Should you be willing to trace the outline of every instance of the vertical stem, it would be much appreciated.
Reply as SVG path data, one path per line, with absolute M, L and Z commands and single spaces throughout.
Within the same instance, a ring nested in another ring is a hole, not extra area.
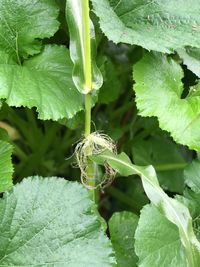
M 89 10 L 90 12 L 89 5 L 89 0 L 82 0 L 82 24 L 83 30 L 82 28 L 83 35 L 83 39 L 84 47 L 83 45 L 84 53 L 84 69 L 85 81 L 85 85 L 84 85 L 89 93 L 85 96 L 85 137 L 86 137 L 90 134 L 91 130 L 91 95 L 90 93 L 92 89 L 92 73 L 91 52 L 90 23 Z
M 85 137 L 87 137 L 91 132 L 91 95 L 89 92 L 86 96 L 85 94 Z M 88 158 L 87 174 L 89 178 L 89 180 L 88 182 L 90 187 L 95 187 L 95 167 L 93 162 L 89 159 Z M 96 194 L 95 189 L 92 189 L 91 191 L 91 195 L 94 202 L 96 202 Z M 89 155 L 91 152 L 92 151 L 88 151 Z
M 83 30 L 82 28 L 83 34 L 83 43 L 85 44 L 83 48 L 84 50 L 84 66 L 85 84 L 85 88 L 86 86 L 88 92 L 92 91 L 92 70 L 91 55 L 91 51 L 90 30 L 90 23 L 89 10 L 90 12 L 89 5 L 89 0 L 82 0 L 82 24 Z M 91 94 L 89 93 L 85 96 L 85 137 L 87 137 L 91 132 Z
M 90 93 L 86 95 L 85 96 L 85 137 L 87 137 L 91 132 L 91 97 Z
M 92 82 L 92 73 L 91 52 L 91 48 L 90 27 L 90 21 L 89 10 L 90 12 L 89 5 L 89 0 L 82 0 L 82 14 L 83 22 L 82 20 L 83 29 L 84 49 L 84 63 L 85 87 L 89 93 L 85 95 L 85 137 L 87 137 L 91 132 L 91 100 Z M 95 176 L 94 163 L 88 159 L 88 163 L 87 172 L 89 178 L 90 178 L 88 182 L 91 187 L 95 187 Z M 95 201 L 95 189 L 93 189 L 91 193 L 92 195 L 93 200 Z

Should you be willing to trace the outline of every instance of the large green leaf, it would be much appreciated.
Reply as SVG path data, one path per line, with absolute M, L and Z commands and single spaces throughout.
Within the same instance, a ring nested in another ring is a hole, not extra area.
M 36 107 L 39 114 L 39 118 L 44 119 L 51 119 L 56 120 L 67 117 L 71 118 L 75 113 L 83 108 L 82 104 L 83 100 L 81 95 L 77 91 L 73 84 L 71 76 L 72 68 L 72 64 L 70 59 L 68 50 L 62 46 L 50 45 L 46 45 L 42 53 L 24 61 L 23 65 L 18 65 L 15 61 L 11 59 L 9 55 L 3 52 L 0 52 L 0 57 L 1 61 L 0 68 L 0 98 L 5 98 L 7 103 L 11 106 L 19 107 L 24 106 L 31 108 Z
M 8 131 L 2 128 L 1 127 L 2 126 L 0 121 L 0 139 L 2 141 L 8 142 L 9 143 L 11 139 L 9 135 L 8 136 Z
M 27 55 L 31 55 L 40 51 L 40 39 L 47 38 L 51 37 L 57 30 L 59 25 L 58 21 L 56 20 L 58 15 L 58 8 L 55 3 L 55 0 L 30 0 L 0 0 L 0 50 L 4 51 L 15 58 L 19 62 L 21 61 L 21 57 L 27 57 Z
M 167 0 L 169 1 L 161 0 L 154 1 L 144 0 L 126 0 L 122 1 L 118 0 L 92 0 L 94 11 L 100 20 L 100 26 L 102 30 L 108 38 L 116 43 L 122 42 L 126 43 L 139 45 L 149 50 L 154 50 L 168 53 L 177 48 L 183 47 L 187 45 L 189 46 L 200 47 L 200 19 L 199 15 L 200 11 L 200 4 L 199 0 Z
M 113 63 L 109 60 L 102 66 L 104 77 L 104 81 L 103 85 L 100 90 L 98 96 L 98 103 L 108 104 L 108 103 L 116 101 L 120 94 L 120 92 L 121 86 L 122 88 L 121 82 L 117 74 L 116 68 Z
M 13 168 L 11 160 L 12 148 L 12 146 L 8 143 L 4 141 L 0 141 L 0 192 L 3 192 L 10 188 L 12 185 L 12 178 Z
M 196 193 L 189 189 L 185 189 L 183 196 L 177 196 L 175 197 L 185 205 L 187 206 L 193 219 L 193 225 L 194 231 L 199 241 L 200 241 L 200 193 Z
M 182 154 L 179 146 L 167 138 L 163 135 L 159 136 L 152 136 L 147 139 L 140 140 L 133 144 L 133 148 L 132 149 L 134 158 L 134 162 L 138 165 L 146 166 L 147 165 L 153 165 L 156 170 L 159 181 L 163 188 L 169 190 L 173 192 L 177 192 L 182 193 L 184 184 L 184 179 L 183 172 L 184 168 L 187 164 Z
M 102 76 L 97 66 L 95 61 L 96 53 L 96 45 L 94 27 L 92 21 L 91 22 L 88 15 L 89 9 L 87 5 L 88 1 L 84 0 L 67 0 L 66 11 L 66 15 L 70 33 L 70 52 L 71 58 L 74 64 L 73 75 L 73 80 L 77 88 L 81 93 L 86 94 L 92 90 L 92 88 L 96 90 L 100 88 L 103 82 Z
M 177 196 L 177 199 L 181 200 L 188 208 L 189 209 L 193 219 L 193 226 L 196 234 L 199 240 L 200 240 L 200 164 L 199 160 L 195 160 L 184 170 L 185 180 L 186 184 L 192 189 L 187 188 L 185 189 L 183 197 L 181 196 Z
M 138 260 L 137 256 L 135 254 L 134 242 L 135 243 L 134 237 L 138 222 L 138 216 L 130 212 L 129 212 L 124 211 L 124 212 L 115 212 L 109 221 L 109 230 L 113 247 L 116 253 L 117 262 L 117 266 L 122 267 L 134 267 L 138 266 L 136 264 Z
M 186 167 L 184 171 L 185 181 L 188 186 L 195 192 L 199 194 L 200 194 L 200 164 L 199 160 L 194 160 L 191 164 Z
M 181 242 L 178 231 L 175 225 L 174 225 L 165 218 L 165 216 L 160 213 L 158 209 L 154 206 L 147 205 L 142 209 L 138 225 L 135 236 L 135 251 L 139 258 L 139 267 L 177 267 L 191 267 L 187 264 L 184 253 L 184 248 Z
M 0 266 L 4 267 L 13 266 L 35 266 L 73 267 L 114 266 L 115 261 L 112 255 L 111 243 L 105 235 L 101 220 L 97 214 L 94 204 L 90 199 L 89 194 L 80 184 L 66 181 L 64 179 L 50 178 L 45 179 L 37 177 L 25 179 L 21 184 L 14 187 L 13 191 L 6 193 L 0 201 Z
M 77 112 L 82 109 L 82 98 L 76 91 L 71 78 L 72 66 L 68 51 L 64 47 L 52 46 L 46 46 L 39 55 L 31 58 L 27 56 L 40 52 L 42 48 L 40 39 L 49 38 L 57 31 L 59 24 L 57 20 L 58 12 L 58 8 L 54 0 L 35 0 L 31 1 L 23 0 L 4 0 L 0 2 L 0 83 L 0 98 L 4 98 L 10 106 L 20 107 L 25 106 L 30 108 L 35 107 L 39 113 L 39 118 L 44 119 L 50 119 L 57 120 L 63 118 L 71 118 Z
M 188 47 L 185 49 L 180 49 L 177 51 L 179 55 L 183 60 L 183 64 L 186 65 L 189 70 L 190 70 L 200 78 L 200 49 L 196 48 L 192 48 Z
M 136 174 L 141 177 L 144 189 L 147 195 L 153 204 L 158 207 L 160 211 L 164 214 L 167 219 L 178 227 L 179 231 L 180 238 L 182 243 L 185 248 L 185 253 L 188 263 L 189 267 L 195 267 L 200 265 L 200 244 L 194 234 L 192 226 L 192 219 L 188 210 L 187 207 L 175 199 L 170 198 L 162 189 L 159 185 L 154 168 L 152 166 L 142 167 L 133 165 L 128 157 L 124 152 L 118 155 L 113 154 L 110 152 L 106 152 L 96 156 L 91 157 L 98 163 L 103 164 L 106 162 L 123 176 L 127 176 L 132 174 Z
M 183 90 L 184 89 L 181 81 L 183 77 L 183 73 L 181 67 L 174 61 L 160 54 L 146 54 L 142 60 L 135 65 L 133 75 L 136 82 L 134 89 L 136 93 L 136 101 L 139 111 L 142 116 L 155 116 L 158 118 L 161 128 L 170 132 L 175 141 L 188 146 L 193 149 L 200 150 L 200 133 L 199 129 L 200 115 L 200 99 L 198 91 L 192 92 L 185 98 L 181 98 Z

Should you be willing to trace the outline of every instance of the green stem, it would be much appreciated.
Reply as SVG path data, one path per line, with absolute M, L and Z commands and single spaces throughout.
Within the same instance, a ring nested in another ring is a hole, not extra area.
M 90 93 L 85 96 L 85 138 L 89 136 L 91 132 L 91 95 Z M 93 162 L 89 159 L 88 158 L 87 174 L 89 178 L 88 184 L 93 188 L 95 187 L 95 167 Z M 96 194 L 95 189 L 93 189 L 91 190 L 92 198 L 95 202 L 96 198 Z M 88 151 L 89 155 L 91 151 Z
M 87 137 L 91 132 L 91 94 L 87 94 L 86 96 L 85 94 L 85 137 Z
M 183 169 L 189 164 L 187 163 L 172 163 L 170 164 L 166 164 L 154 165 L 154 166 L 157 172 L 158 171 L 169 171 L 174 170 Z
M 82 22 L 83 28 L 84 50 L 84 65 L 85 83 L 85 87 L 89 93 L 85 96 L 85 137 L 89 136 L 91 132 L 91 100 L 92 82 L 92 73 L 91 52 L 90 24 L 90 20 L 89 11 L 90 13 L 89 4 L 89 0 L 82 0 L 82 16 L 83 20 Z M 88 158 L 87 174 L 89 178 L 88 182 L 90 187 L 95 187 L 95 172 L 94 163 L 90 160 Z M 91 192 L 94 202 L 96 197 L 95 198 L 96 193 L 94 188 Z
M 16 144 L 13 142 L 12 143 L 12 144 L 14 148 L 13 154 L 18 157 L 21 161 L 26 161 L 28 157 L 24 151 Z
M 84 49 L 84 56 L 85 54 L 84 63 L 85 85 L 89 92 L 93 89 L 92 88 L 92 72 L 91 55 L 91 51 L 90 32 L 90 23 L 89 10 L 90 12 L 89 5 L 89 0 L 82 0 L 82 16 L 83 22 L 82 20 L 83 29 Z M 92 94 L 88 93 L 85 97 L 85 137 L 87 137 L 91 132 L 91 95 Z
M 86 87 L 88 92 L 92 91 L 92 71 L 91 54 L 91 50 L 90 31 L 90 20 L 89 11 L 90 13 L 89 4 L 89 0 L 82 0 L 82 21 L 83 29 L 84 57 L 84 65 L 85 83 L 85 87 Z M 87 137 L 91 132 L 91 94 L 89 93 L 85 96 L 85 137 Z

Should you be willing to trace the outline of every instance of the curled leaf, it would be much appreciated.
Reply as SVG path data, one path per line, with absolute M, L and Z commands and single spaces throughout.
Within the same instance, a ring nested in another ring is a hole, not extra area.
M 94 27 L 92 22 L 89 18 L 87 10 L 87 1 L 79 0 L 68 0 L 66 7 L 66 15 L 70 33 L 70 52 L 71 58 L 74 64 L 73 75 L 73 80 L 78 91 L 84 94 L 86 94 L 93 90 L 98 90 L 102 86 L 103 80 L 101 73 L 97 66 L 95 61 L 96 53 L 96 47 L 95 34 Z

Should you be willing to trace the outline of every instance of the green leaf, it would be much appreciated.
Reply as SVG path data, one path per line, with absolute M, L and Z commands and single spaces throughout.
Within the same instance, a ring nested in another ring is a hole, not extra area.
M 198 194 L 200 194 L 200 162 L 198 160 L 194 160 L 191 164 L 186 167 L 184 171 L 184 175 L 186 184 L 195 192 Z
M 62 267 L 66 266 L 70 267 L 97 266 L 115 266 L 111 244 L 104 232 L 101 220 L 97 214 L 96 208 L 90 199 L 89 194 L 80 184 L 66 181 L 63 179 L 58 179 L 54 177 L 44 179 L 40 177 L 27 178 L 20 184 L 14 187 L 12 191 L 5 194 L 3 199 L 0 200 L 0 266 L 4 267 L 13 266 L 49 266 Z
M 189 70 L 190 70 L 200 78 L 200 50 L 196 48 L 192 48 L 188 47 L 185 49 L 181 49 L 177 50 L 178 54 L 183 60 L 183 64 L 186 65 Z
M 125 212 L 120 212 L 114 213 L 114 214 L 109 221 L 109 229 L 113 246 L 114 249 L 116 253 L 117 263 L 119 267 L 134 267 L 138 266 L 136 264 L 138 260 L 137 255 L 136 257 L 135 253 L 134 242 L 135 244 L 134 236 L 135 232 L 138 222 L 138 216 L 130 212 L 129 212 L 123 211 Z
M 72 64 L 68 52 L 64 47 L 52 46 L 48 45 L 42 50 L 41 54 L 31 58 L 27 56 L 40 53 L 42 48 L 41 43 L 41 39 L 51 37 L 57 31 L 59 24 L 57 20 L 58 12 L 58 7 L 54 0 L 35 0 L 31 1 L 11 0 L 8 1 L 4 0 L 0 2 L 0 62 L 0 98 L 6 99 L 8 105 L 17 107 L 24 106 L 31 108 L 35 106 L 39 114 L 39 118 L 44 119 L 50 119 L 57 120 L 63 118 L 70 118 L 80 110 L 83 109 L 82 98 L 75 89 L 71 78 L 72 68 Z
M 59 121 L 59 123 L 64 125 L 68 128 L 72 130 L 75 130 L 79 128 L 84 127 L 84 115 L 85 117 L 84 111 L 80 111 L 82 112 L 78 112 L 73 118 L 69 119 L 64 119 Z
M 121 84 L 120 79 L 118 78 L 116 69 L 113 63 L 109 60 L 104 64 L 104 83 L 99 92 L 98 97 L 98 103 L 100 103 L 107 104 L 111 102 L 116 101 L 120 94 Z
M 198 160 L 194 160 L 184 171 L 185 181 L 187 185 L 191 188 L 191 190 L 187 188 L 184 191 L 184 195 L 182 196 L 177 196 L 177 199 L 181 201 L 187 206 L 190 211 L 191 214 L 193 219 L 193 224 L 194 230 L 198 239 L 200 240 L 200 163 Z
M 57 31 L 59 24 L 57 20 L 58 12 L 58 8 L 54 0 L 33 0 L 29 1 L 23 0 L 0 0 L 0 50 L 4 51 L 20 63 L 21 57 L 27 57 L 28 55 L 32 55 L 39 52 L 41 47 L 40 39 L 52 37 L 51 36 Z
M 95 14 L 100 18 L 100 26 L 102 30 L 109 39 L 116 43 L 124 42 L 125 43 L 139 45 L 149 50 L 154 50 L 169 53 L 175 49 L 183 47 L 187 45 L 189 46 L 200 47 L 200 19 L 199 15 L 200 9 L 200 2 L 197 0 L 175 0 L 177 1 L 171 0 L 166 1 L 160 0 L 155 1 L 143 0 L 139 1 L 131 0 L 126 0 L 122 1 L 118 0 L 92 0 Z
M 169 190 L 173 192 L 177 192 L 182 193 L 184 185 L 184 180 L 183 171 L 187 164 L 182 154 L 182 152 L 179 146 L 167 138 L 163 135 L 159 136 L 152 136 L 147 139 L 140 140 L 133 144 L 133 148 L 132 149 L 134 158 L 134 162 L 138 165 L 143 165 L 141 166 L 149 165 L 153 165 L 156 171 L 159 181 L 163 188 Z
M 158 118 L 160 126 L 163 130 L 169 131 L 175 141 L 184 145 L 188 145 L 192 149 L 200 150 L 200 133 L 199 129 L 200 115 L 200 100 L 199 96 L 191 93 L 186 98 L 182 99 L 183 85 L 181 81 L 183 77 L 183 72 L 180 66 L 175 61 L 160 54 L 146 54 L 142 60 L 135 65 L 134 70 L 134 79 L 136 83 L 134 87 L 136 94 L 136 102 L 141 116 L 155 116 Z
M 3 141 L 10 143 L 8 142 L 10 142 L 10 138 L 8 134 L 7 130 L 4 129 L 0 127 L 0 140 Z
M 73 80 L 77 88 L 81 93 L 86 94 L 93 89 L 98 90 L 102 85 L 103 81 L 102 76 L 97 66 L 95 61 L 96 53 L 96 48 L 95 33 L 93 23 L 89 19 L 87 13 L 87 1 L 79 0 L 68 0 L 66 7 L 66 15 L 70 33 L 70 52 L 71 58 L 74 64 L 73 75 Z M 86 31 L 89 29 L 89 32 Z
M 179 231 L 180 238 L 182 243 L 185 248 L 185 252 L 189 266 L 199 266 L 200 262 L 200 244 L 194 234 L 192 226 L 192 219 L 188 210 L 184 205 L 175 199 L 170 198 L 162 189 L 159 185 L 154 168 L 151 166 L 144 167 L 133 165 L 127 155 L 123 153 L 116 155 L 108 151 L 97 156 L 93 156 L 92 159 L 96 162 L 101 164 L 106 162 L 123 176 L 127 176 L 132 174 L 136 174 L 141 177 L 144 189 L 148 197 L 155 206 L 164 214 L 167 219 L 178 227 Z
M 74 86 L 71 78 L 72 66 L 68 50 L 61 46 L 51 45 L 47 45 L 41 53 L 27 60 L 25 60 L 22 66 L 18 65 L 15 61 L 11 59 L 9 55 L 3 52 L 0 52 L 0 57 L 1 61 L 0 68 L 0 98 L 5 98 L 8 105 L 17 107 L 24 106 L 29 108 L 36 107 L 39 114 L 39 118 L 45 120 L 49 119 L 56 120 L 63 118 L 70 118 L 80 110 L 83 109 L 83 100 L 81 95 L 77 91 Z
M 175 225 L 168 221 L 159 211 L 155 206 L 151 205 L 147 205 L 142 209 L 137 229 L 135 235 L 135 251 L 139 258 L 139 267 L 149 267 L 151 266 L 156 267 L 188 267 L 184 252 L 184 248 L 181 242 L 178 231 Z
M 0 140 L 0 192 L 3 192 L 12 187 L 12 178 L 13 168 L 11 160 L 11 157 L 13 148 L 9 143 Z
M 199 241 L 200 241 L 200 193 L 196 193 L 191 190 L 185 188 L 183 196 L 176 196 L 176 198 L 180 201 L 186 206 L 187 206 L 193 219 L 193 225 L 194 231 Z

